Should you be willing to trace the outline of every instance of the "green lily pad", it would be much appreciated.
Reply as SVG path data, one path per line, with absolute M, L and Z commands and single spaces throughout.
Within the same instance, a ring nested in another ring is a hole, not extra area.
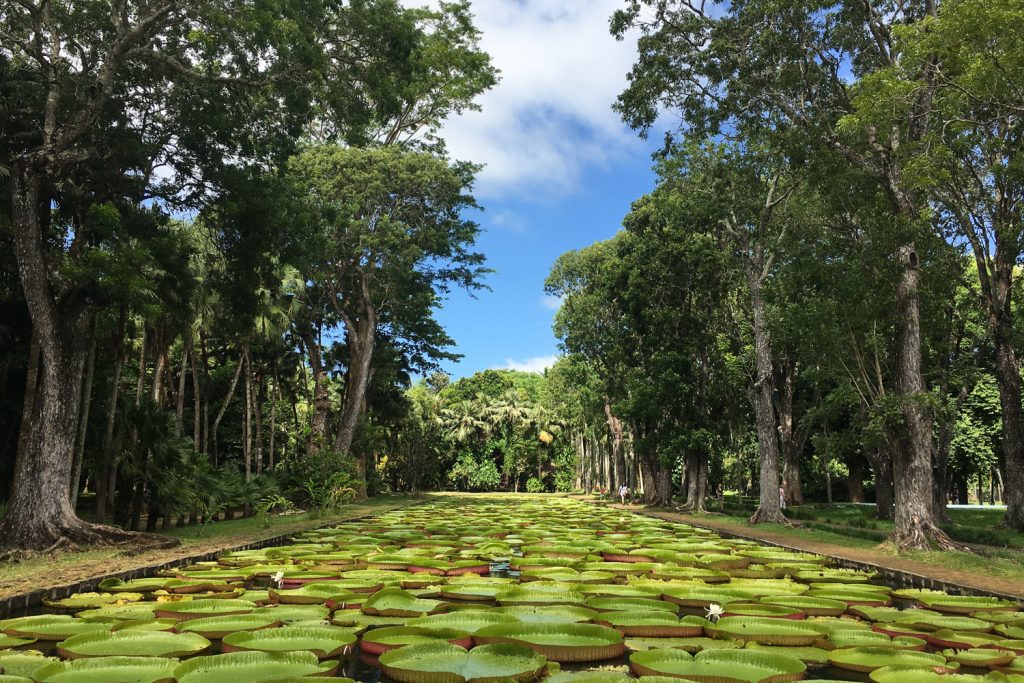
M 587 600 L 586 607 L 600 612 L 617 611 L 635 611 L 639 610 L 654 611 L 661 611 L 673 613 L 678 612 L 678 605 L 662 600 L 650 598 L 597 597 Z
M 626 636 L 641 637 L 696 637 L 704 635 L 704 628 L 711 623 L 702 618 L 694 616 L 686 616 L 679 618 L 674 614 L 662 611 L 655 611 L 649 612 L 635 611 L 633 612 L 609 612 L 600 615 L 597 620 L 614 628 Z
M 847 604 L 842 601 L 804 595 L 795 596 L 773 596 L 762 598 L 761 602 L 765 604 L 776 605 L 793 608 L 801 611 L 809 616 L 839 616 L 846 612 Z
M 701 637 L 681 638 L 626 638 L 625 643 L 627 650 L 637 652 L 655 649 L 678 649 L 693 653 L 709 649 L 736 649 L 744 647 L 743 641 L 729 639 Z
M 905 666 L 889 666 L 874 670 L 870 674 L 870 679 L 875 683 L 1006 683 L 1006 678 L 990 674 L 984 676 L 935 671 L 934 669 L 903 665 Z
M 256 609 L 256 604 L 248 600 L 236 599 L 197 599 L 166 603 L 158 606 L 155 613 L 158 618 L 172 618 L 180 620 L 186 620 L 206 617 L 235 615 L 249 613 Z
M 642 676 L 668 676 L 687 679 L 704 683 L 778 683 L 800 679 L 807 666 L 797 659 L 783 655 L 766 652 L 742 649 L 701 651 L 694 659 L 684 651 L 673 649 L 633 653 L 630 657 L 630 665 L 634 672 Z
M 285 627 L 252 631 L 245 631 L 229 634 L 223 638 L 223 652 L 246 651 L 279 652 L 309 651 L 315 653 L 321 660 L 343 655 L 356 641 L 356 637 L 350 630 L 334 626 L 285 626 Z
M 178 622 L 177 631 L 184 633 L 194 633 L 208 639 L 217 640 L 233 633 L 254 631 L 274 627 L 282 624 L 274 616 L 257 614 L 242 614 L 214 617 L 208 617 Z
M 616 629 L 590 624 L 500 624 L 481 629 L 474 636 L 474 641 L 481 644 L 514 643 L 529 647 L 550 660 L 560 662 L 585 662 L 612 659 L 622 655 L 625 650 L 622 636 Z
M 581 671 L 579 672 L 560 672 L 549 676 L 544 679 L 544 683 L 632 683 L 633 679 L 624 672 L 612 671 Z
M 123 630 L 114 632 L 87 633 L 69 638 L 58 645 L 58 651 L 62 656 L 70 658 L 112 656 L 181 657 L 195 655 L 210 647 L 210 641 L 199 635 L 192 633 L 179 633 L 164 631 L 141 631 Z
M 754 642 L 750 642 L 746 644 L 746 648 L 774 654 L 789 656 L 809 664 L 821 665 L 828 662 L 828 650 L 817 647 L 809 646 L 796 647 L 790 646 L 769 646 Z
M 376 616 L 399 617 L 417 617 L 445 611 L 447 604 L 442 601 L 418 598 L 407 591 L 399 588 L 386 588 L 377 592 L 363 603 L 361 609 L 366 614 Z
M 177 683 L 266 683 L 278 681 L 282 679 L 313 675 L 324 676 L 337 669 L 338 662 L 331 660 L 322 662 L 311 652 L 268 653 L 264 652 L 235 652 L 221 655 L 196 657 L 178 665 L 174 672 Z
M 388 677 L 400 683 L 496 683 L 500 681 L 531 681 L 537 679 L 544 670 L 547 662 L 544 657 L 525 647 L 513 644 L 483 645 L 468 651 L 447 643 L 430 643 L 401 648 L 381 654 L 379 662 Z
M 487 626 L 503 623 L 515 623 L 519 621 L 516 617 L 511 614 L 500 613 L 496 611 L 475 611 L 452 612 L 428 616 L 409 620 L 406 624 L 411 627 L 436 628 L 449 628 L 467 632 L 472 634 Z
M 6 674 L 31 678 L 35 671 L 41 667 L 50 663 L 60 661 L 56 658 L 43 656 L 40 652 L 0 652 L 0 671 Z
M 447 642 L 468 649 L 473 646 L 473 636 L 467 631 L 456 630 L 452 628 L 434 627 L 405 626 L 374 629 L 366 633 L 361 640 L 360 647 L 362 652 L 375 656 L 396 648 L 404 646 L 435 642 Z
M 946 666 L 946 659 L 941 655 L 883 647 L 862 646 L 860 647 L 838 649 L 829 653 L 829 661 L 833 666 L 854 671 L 869 672 L 887 666 L 895 666 L 904 665 L 924 667 Z
M 966 649 L 950 649 L 942 650 L 941 654 L 950 662 L 956 662 L 964 666 L 990 668 L 1008 665 L 1016 656 L 1011 652 L 990 648 L 970 648 Z
M 533 606 L 524 605 L 520 606 L 501 607 L 494 609 L 492 613 L 509 615 L 522 622 L 541 624 L 572 623 L 580 623 L 590 621 L 597 617 L 598 613 L 584 607 L 567 605 L 543 606 Z
M 74 635 L 95 632 L 106 632 L 110 627 L 104 622 L 85 621 L 66 615 L 38 615 L 11 619 L 1 622 L 0 627 L 5 634 L 26 638 L 33 638 L 43 641 L 59 641 Z
M 175 667 L 180 663 L 176 660 L 157 657 L 109 656 L 50 663 L 36 670 L 32 678 L 40 683 L 151 683 L 164 682 L 173 680 Z
M 751 617 L 724 617 L 706 628 L 709 634 L 726 636 L 740 640 L 757 642 L 767 645 L 806 646 L 813 644 L 826 633 L 827 629 L 820 625 L 797 620 Z

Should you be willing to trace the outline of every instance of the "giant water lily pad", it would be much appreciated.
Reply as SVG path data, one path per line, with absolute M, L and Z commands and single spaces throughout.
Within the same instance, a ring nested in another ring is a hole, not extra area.
M 337 669 L 338 662 L 330 660 L 322 662 L 311 652 L 268 653 L 262 652 L 235 652 L 221 655 L 196 657 L 178 665 L 174 672 L 177 683 L 268 683 L 301 676 L 323 676 Z
M 400 683 L 496 683 L 500 681 L 531 681 L 537 679 L 545 669 L 547 659 L 522 645 L 508 644 L 483 645 L 468 651 L 462 648 L 446 643 L 429 643 L 401 648 L 382 654 L 379 660 L 381 666 L 388 677 Z
M 832 665 L 853 671 L 868 672 L 887 666 L 900 666 L 941 667 L 946 665 L 946 659 L 941 655 L 883 647 L 864 646 L 860 647 L 838 649 L 829 653 L 829 661 Z
M 155 611 L 156 616 L 160 618 L 172 618 L 180 620 L 184 620 L 216 616 L 225 616 L 250 613 L 257 608 L 255 603 L 247 600 L 237 599 L 197 599 L 192 600 L 161 604 Z
M 621 611 L 661 611 L 675 613 L 679 610 L 678 605 L 667 601 L 651 598 L 598 597 L 587 600 L 586 607 L 600 612 Z
M 1015 657 L 1014 653 L 993 648 L 969 648 L 965 649 L 945 649 L 940 653 L 950 662 L 956 662 L 963 666 L 982 668 L 994 668 L 1010 664 Z
M 234 615 L 194 619 L 181 622 L 177 622 L 176 630 L 185 633 L 194 633 L 213 640 L 220 639 L 231 633 L 253 631 L 279 626 L 281 622 L 271 615 L 251 614 Z
M 700 652 L 695 658 L 680 650 L 670 649 L 635 653 L 630 656 L 630 665 L 634 672 L 642 676 L 667 676 L 708 683 L 779 683 L 801 679 L 807 666 L 799 660 L 788 656 L 749 650 L 709 650 Z
M 103 632 L 83 634 L 69 638 L 58 645 L 58 651 L 62 656 L 70 658 L 112 656 L 182 657 L 197 654 L 211 646 L 210 641 L 200 635 L 192 633 L 179 633 L 164 631 L 142 631 L 123 630 L 115 632 Z
M 280 652 L 310 651 L 323 659 L 341 656 L 355 643 L 356 637 L 350 630 L 334 626 L 293 626 L 279 628 L 233 633 L 224 637 L 222 652 L 245 651 Z
M 361 609 L 366 614 L 375 616 L 398 617 L 415 617 L 442 612 L 446 610 L 448 604 L 442 601 L 419 598 L 405 590 L 397 588 L 385 588 L 374 594 L 363 603 Z
M 678 649 L 693 653 L 711 649 L 735 649 L 744 647 L 744 642 L 731 639 L 701 637 L 679 638 L 641 638 L 625 638 L 625 644 L 628 651 L 637 652 L 658 649 Z
M 942 670 L 909 666 L 887 666 L 870 672 L 870 679 L 875 683 L 1006 683 L 1009 679 L 998 674 L 979 675 L 963 674 Z
M 468 649 L 473 646 L 473 637 L 469 632 L 445 627 L 427 627 L 405 626 L 374 629 L 365 634 L 361 640 L 360 647 L 362 652 L 372 655 L 378 655 L 390 650 L 409 645 L 437 642 L 447 642 Z
M 580 623 L 590 621 L 597 617 L 598 612 L 582 607 L 566 605 L 558 606 L 523 606 L 499 607 L 492 612 L 512 616 L 517 620 L 523 622 L 541 624 L 570 623 Z
M 750 617 L 727 617 L 719 619 L 714 625 L 709 625 L 706 630 L 711 634 L 722 635 L 745 641 L 751 641 L 769 645 L 806 646 L 814 643 L 828 631 L 820 625 L 796 620 Z
M 174 680 L 174 671 L 179 662 L 174 659 L 155 657 L 109 656 L 50 663 L 36 670 L 32 678 L 40 683 L 165 683 Z
M 290 589 L 268 590 L 268 597 L 275 602 L 286 604 L 323 604 L 329 600 L 337 602 L 342 601 L 346 598 L 354 595 L 352 590 L 330 583 L 318 583 L 314 582 L 305 584 L 298 588 Z
M 809 616 L 839 616 L 846 612 L 847 604 L 842 601 L 804 595 L 794 596 L 771 596 L 760 599 L 762 603 L 770 605 L 777 605 L 796 609 Z
M 59 660 L 52 657 L 46 657 L 38 652 L 0 652 L 0 671 L 6 674 L 30 678 L 40 667 Z
M 626 636 L 643 637 L 695 637 L 703 635 L 705 626 L 709 625 L 708 621 L 702 618 L 694 616 L 686 616 L 680 619 L 674 614 L 662 611 L 645 612 L 641 611 L 631 612 L 611 612 L 602 614 L 596 619 L 601 623 L 616 629 Z
M 481 644 L 504 643 L 516 643 L 529 647 L 552 661 L 563 662 L 584 662 L 611 659 L 622 655 L 625 650 L 622 635 L 614 629 L 592 624 L 522 624 L 506 625 L 502 624 L 483 628 L 474 635 L 474 641 Z
M 487 626 L 503 623 L 515 623 L 519 621 L 515 616 L 491 610 L 485 611 L 475 611 L 450 612 L 409 620 L 406 625 L 413 627 L 421 627 L 434 629 L 439 628 L 448 628 L 467 632 L 471 634 Z
M 66 615 L 40 615 L 11 619 L 0 623 L 0 628 L 6 634 L 26 638 L 32 638 L 42 641 L 58 641 L 77 634 L 108 631 L 109 627 L 106 623 L 86 621 Z

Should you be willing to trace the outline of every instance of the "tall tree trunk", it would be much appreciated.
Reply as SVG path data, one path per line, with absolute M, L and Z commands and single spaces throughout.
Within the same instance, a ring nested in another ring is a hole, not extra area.
M 262 417 L 262 403 L 264 396 L 264 388 L 263 383 L 258 376 L 254 378 L 252 393 L 253 393 L 253 415 L 255 424 L 254 443 L 254 464 L 256 476 L 262 474 L 263 468 L 263 440 Z
M 955 433 L 956 421 L 964 403 L 969 395 L 969 387 L 965 385 L 961 389 L 956 398 L 952 410 L 939 426 L 933 459 L 933 515 L 941 524 L 950 521 L 947 509 L 949 488 L 948 466 L 952 440 Z
M 994 337 L 996 352 L 996 377 L 999 390 L 1002 419 L 1002 441 L 1005 457 L 1005 499 L 1007 510 L 1004 522 L 1009 527 L 1020 530 L 1024 528 L 1024 411 L 1022 407 L 1022 397 L 1019 362 L 1012 346 L 1011 330 L 1008 322 L 1001 324 Z
M 756 382 L 754 388 L 754 406 L 760 458 L 760 493 L 759 506 L 749 521 L 754 524 L 764 522 L 785 523 L 786 519 L 781 512 L 779 490 L 779 456 L 775 414 L 772 399 L 772 353 L 766 313 L 766 305 L 759 275 L 761 268 L 757 265 L 748 270 L 748 275 L 755 341 Z M 753 263 L 760 264 L 763 259 L 757 258 Z
M 328 422 L 331 408 L 330 402 L 327 370 L 323 360 L 322 349 L 320 345 L 319 334 L 315 335 L 310 333 L 303 337 L 307 352 L 314 384 L 313 399 L 312 403 L 313 409 L 307 451 L 311 453 L 319 452 L 327 443 Z
M 175 418 L 176 436 L 180 437 L 184 430 L 184 417 L 185 395 L 187 383 L 187 378 L 189 366 L 190 348 L 184 345 L 182 352 L 181 365 L 178 384 L 175 399 Z
M 272 379 L 272 384 L 270 394 L 271 403 L 269 431 L 268 458 L 268 469 L 273 470 L 275 466 L 275 448 L 276 426 L 277 403 L 280 399 L 280 394 L 276 374 Z
M 611 488 L 616 489 L 626 482 L 626 468 L 623 438 L 623 426 L 621 420 L 613 415 L 609 396 L 604 396 L 604 408 L 610 439 L 612 461 L 614 466 L 613 479 L 610 483 Z
M 31 335 L 29 352 L 26 367 L 26 376 L 21 421 L 16 454 L 16 470 L 17 462 L 29 448 L 32 434 L 33 424 L 38 418 L 38 392 L 41 364 L 41 355 L 40 344 L 37 332 L 33 327 Z
M 848 469 L 849 473 L 847 483 L 848 498 L 851 502 L 858 503 L 864 502 L 865 498 L 864 494 L 865 460 L 863 456 L 858 453 L 851 456 L 848 462 Z
M 243 389 L 244 395 L 244 408 L 242 424 L 242 434 L 244 469 L 245 482 L 250 481 L 252 472 L 252 400 L 251 367 L 247 348 L 243 347 L 243 356 L 242 363 L 244 367 L 243 371 L 245 380 Z
M 364 411 L 365 398 L 371 375 L 371 367 L 376 339 L 377 315 L 368 302 L 365 307 L 364 318 L 347 323 L 348 333 L 347 338 L 350 356 L 350 364 L 339 431 L 335 444 L 335 449 L 343 454 L 350 452 L 359 420 Z
M 9 183 L 11 192 L 11 226 L 22 288 L 34 328 L 38 333 L 43 372 L 36 389 L 37 405 L 24 450 L 16 460 L 13 484 L 5 515 L 0 524 L 0 546 L 12 549 L 46 550 L 57 547 L 130 540 L 138 537 L 116 529 L 85 523 L 77 517 L 70 504 L 69 492 L 74 444 L 80 415 L 80 393 L 67 387 L 82 387 L 87 351 L 82 342 L 86 339 L 90 316 L 87 303 L 78 292 L 57 298 L 49 278 L 42 216 L 50 213 L 50 197 L 43 194 L 44 180 L 40 171 L 20 160 L 11 170 Z
M 897 389 L 900 396 L 905 429 L 893 463 L 893 476 L 895 496 L 893 543 L 900 549 L 929 549 L 933 541 L 943 548 L 954 548 L 954 544 L 935 522 L 933 510 L 932 433 L 932 417 L 926 403 L 927 398 L 922 371 L 919 290 L 920 273 L 916 245 L 910 242 L 899 249 L 899 261 L 903 269 L 896 289 L 897 307 Z
M 705 512 L 705 502 L 707 495 L 707 480 L 708 459 L 705 452 L 691 449 L 687 451 L 685 458 L 686 500 L 685 509 L 695 512 Z
M 193 441 L 195 449 L 200 453 L 206 453 L 203 445 L 202 424 L 202 402 L 201 379 L 200 375 L 198 371 L 197 354 L 194 352 L 190 353 L 191 362 L 193 393 Z
M 97 475 L 96 518 L 100 523 L 105 520 L 108 508 L 113 502 L 116 479 L 114 463 L 114 435 L 116 424 L 117 407 L 121 388 L 121 378 L 126 349 L 124 339 L 126 320 L 126 310 L 122 307 L 114 343 L 115 353 L 110 392 L 107 409 L 102 456 L 102 462 Z
M 211 439 L 213 446 L 214 465 L 218 465 L 218 458 L 217 435 L 220 424 L 233 398 L 243 367 L 245 356 L 245 352 L 243 348 L 243 354 L 240 358 L 231 382 L 228 393 L 214 421 L 212 429 Z
M 873 462 L 876 496 L 876 515 L 878 519 L 889 520 L 893 519 L 894 488 L 893 475 L 893 458 L 891 454 L 884 446 L 880 446 L 876 452 Z
M 783 487 L 788 505 L 799 505 L 803 503 L 802 487 L 800 476 L 800 458 L 803 445 L 800 435 L 794 428 L 794 381 L 795 365 L 788 353 L 783 353 L 774 371 L 776 399 L 774 403 L 778 421 L 778 430 L 780 447 L 783 464 Z
M 69 492 L 71 506 L 74 511 L 77 507 L 84 459 L 85 444 L 88 431 L 88 425 L 92 399 L 92 392 L 95 366 L 96 344 L 95 316 L 93 316 L 89 328 L 89 349 L 86 363 L 84 380 L 82 385 L 81 412 L 75 446 L 74 458 L 72 466 L 71 485 Z

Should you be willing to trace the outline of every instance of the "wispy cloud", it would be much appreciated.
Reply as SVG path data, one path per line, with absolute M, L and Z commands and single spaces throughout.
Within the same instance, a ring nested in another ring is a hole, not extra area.
M 636 56 L 635 40 L 616 41 L 609 33 L 608 22 L 612 12 L 622 7 L 622 0 L 472 0 L 477 25 L 483 32 L 482 45 L 502 73 L 502 83 L 479 99 L 484 111 L 467 113 L 447 123 L 443 134 L 454 157 L 487 164 L 479 179 L 477 195 L 494 197 L 524 192 L 541 199 L 573 192 L 578 188 L 582 172 L 589 166 L 604 166 L 638 151 L 640 144 L 610 107 L 626 84 L 626 75 Z M 402 0 L 407 5 L 430 4 L 425 0 Z
M 561 297 L 546 295 L 542 295 L 540 302 L 543 308 L 553 311 L 557 311 L 561 306 L 563 301 Z
M 557 360 L 559 356 L 553 355 L 526 358 L 522 360 L 518 360 L 506 357 L 504 365 L 496 369 L 515 370 L 542 374 L 546 369 L 551 367 Z

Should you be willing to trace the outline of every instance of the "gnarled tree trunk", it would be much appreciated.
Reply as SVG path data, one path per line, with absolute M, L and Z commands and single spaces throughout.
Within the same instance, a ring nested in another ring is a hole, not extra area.
M 11 549 L 45 550 L 60 547 L 141 540 L 140 536 L 109 527 L 86 523 L 75 515 L 69 496 L 73 453 L 80 415 L 81 393 L 67 389 L 82 386 L 87 353 L 86 343 L 91 315 L 88 302 L 77 292 L 58 297 L 52 288 L 45 250 L 44 232 L 40 217 L 50 212 L 50 197 L 43 192 L 44 179 L 38 169 L 20 161 L 11 169 L 12 231 L 21 282 L 34 327 L 38 334 L 42 371 L 37 387 L 30 429 L 16 461 L 13 485 L 5 516 L 0 523 L 0 546 Z M 162 545 L 174 545 L 176 541 L 161 538 Z

